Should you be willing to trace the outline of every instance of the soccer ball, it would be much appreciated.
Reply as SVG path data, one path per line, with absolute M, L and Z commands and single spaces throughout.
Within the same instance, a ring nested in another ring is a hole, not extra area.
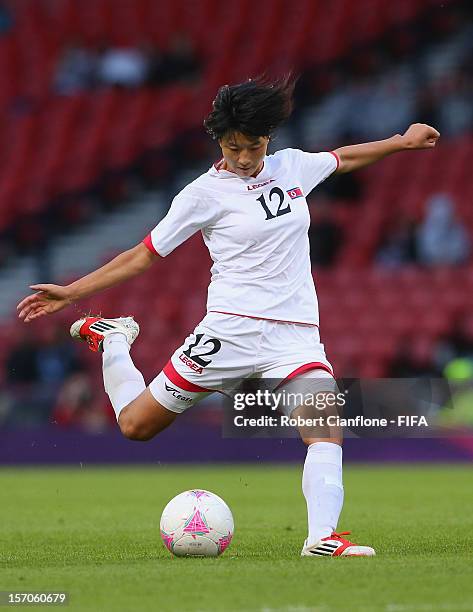
M 232 514 L 226 503 L 218 496 L 206 490 L 198 489 L 183 492 L 172 499 L 165 507 L 160 520 L 160 533 L 164 544 L 170 552 L 177 556 L 196 556 L 215 557 L 223 553 L 230 543 L 234 533 L 234 523 Z

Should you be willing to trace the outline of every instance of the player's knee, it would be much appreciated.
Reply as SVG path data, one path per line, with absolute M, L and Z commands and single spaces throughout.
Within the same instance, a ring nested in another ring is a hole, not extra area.
M 122 434 L 128 439 L 138 441 L 146 441 L 150 439 L 154 436 L 154 433 L 147 424 L 121 414 L 118 423 Z

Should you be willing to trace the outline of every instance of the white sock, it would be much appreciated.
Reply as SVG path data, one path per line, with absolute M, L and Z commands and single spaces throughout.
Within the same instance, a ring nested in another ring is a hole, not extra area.
M 146 387 L 144 379 L 141 373 L 134 365 L 129 353 L 130 349 L 125 335 L 117 332 L 105 337 L 103 344 L 103 377 L 105 390 L 109 397 L 114 410 L 116 414 L 117 420 L 122 409 L 137 397 Z
M 335 531 L 342 508 L 344 494 L 342 480 L 342 447 L 330 442 L 319 442 L 309 445 L 303 471 L 302 486 L 303 492 L 306 499 L 308 515 L 308 544 L 314 544 L 321 539 L 329 536 Z

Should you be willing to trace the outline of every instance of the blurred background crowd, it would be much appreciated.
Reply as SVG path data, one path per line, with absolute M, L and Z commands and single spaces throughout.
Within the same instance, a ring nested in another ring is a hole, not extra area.
M 355 174 L 332 177 L 310 195 L 312 264 L 320 304 L 322 341 L 339 377 L 473 376 L 473 172 L 473 4 L 467 0 L 329 0 L 240 0 L 230 3 L 207 0 L 8 0 L 0 2 L 0 277 L 0 427 L 26 427 L 48 422 L 100 432 L 115 421 L 101 382 L 100 358 L 69 340 L 68 326 L 85 311 L 111 316 L 134 313 L 143 331 L 133 350 L 134 361 L 149 382 L 204 314 L 210 261 L 198 235 L 142 276 L 50 318 L 26 325 L 17 322 L 14 307 L 33 282 L 67 283 L 137 242 L 163 217 L 175 193 L 218 158 L 218 148 L 203 131 L 202 123 L 218 87 L 264 73 L 276 76 L 289 71 L 299 75 L 294 116 L 273 141 L 273 150 L 288 146 L 314 151 L 401 134 L 413 121 L 433 124 L 443 135 L 435 151 L 401 153 Z

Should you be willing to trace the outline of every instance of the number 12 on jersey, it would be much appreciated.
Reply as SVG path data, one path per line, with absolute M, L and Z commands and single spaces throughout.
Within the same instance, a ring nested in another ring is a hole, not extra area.
M 270 220 L 283 215 L 291 212 L 291 208 L 289 203 L 283 208 L 283 203 L 285 198 L 285 194 L 283 190 L 278 187 L 273 187 L 269 193 L 269 201 L 271 202 L 274 196 L 279 199 L 279 203 L 277 209 L 276 214 L 273 214 L 269 208 L 266 202 L 264 194 L 261 195 L 257 200 L 262 206 L 266 214 L 266 220 Z

